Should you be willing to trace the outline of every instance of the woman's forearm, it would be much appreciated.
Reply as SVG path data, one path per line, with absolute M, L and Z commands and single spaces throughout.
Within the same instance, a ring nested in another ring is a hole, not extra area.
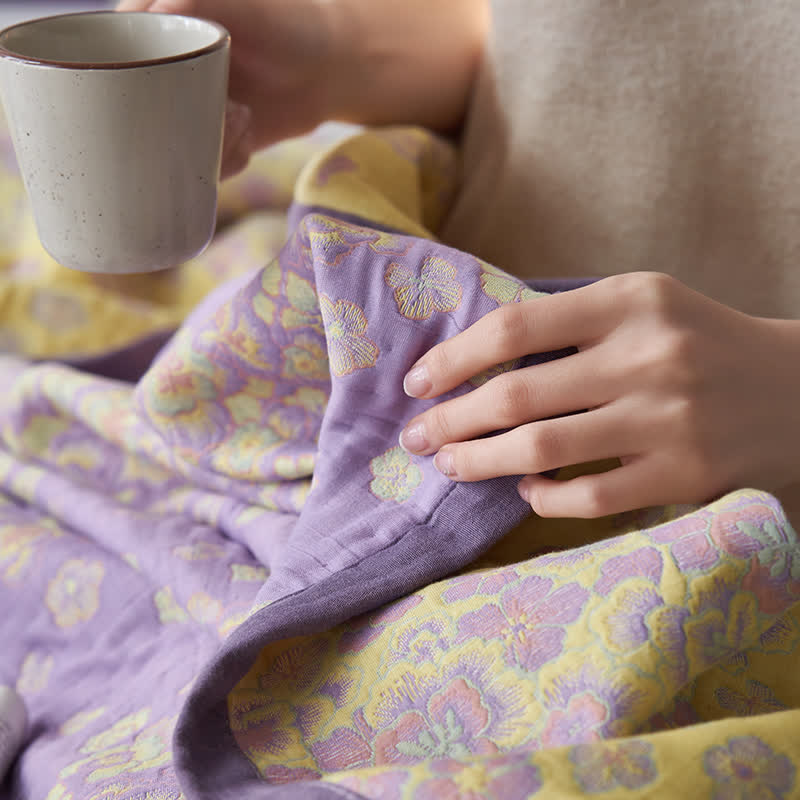
M 326 8 L 337 44 L 335 66 L 331 76 L 329 117 L 341 120 L 374 125 L 401 123 L 420 124 L 441 131 L 455 130 L 463 119 L 477 68 L 481 58 L 489 25 L 489 0 L 319 0 Z

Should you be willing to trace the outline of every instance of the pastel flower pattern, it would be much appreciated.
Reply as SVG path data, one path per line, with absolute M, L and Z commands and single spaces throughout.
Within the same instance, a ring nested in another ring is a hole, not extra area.
M 575 766 L 573 772 L 575 780 L 585 792 L 593 794 L 607 792 L 620 788 L 631 790 L 639 790 L 650 784 L 657 778 L 658 772 L 653 759 L 653 745 L 647 742 L 636 740 L 577 745 L 570 749 L 569 759 Z
M 388 435 L 408 402 L 399 391 L 401 362 L 495 307 L 539 296 L 514 277 L 430 241 L 310 213 L 272 263 L 238 234 L 261 243 L 264 227 L 275 226 L 270 243 L 285 234 L 277 213 L 241 221 L 241 206 L 223 216 L 230 244 L 203 265 L 152 278 L 164 305 L 105 295 L 109 305 L 126 304 L 126 335 L 178 323 L 169 299 L 192 286 L 198 297 L 244 264 L 254 271 L 201 307 L 169 341 L 137 387 L 46 364 L 0 365 L 5 388 L 0 449 L 0 594 L 7 609 L 20 596 L 31 608 L 3 639 L 12 682 L 32 700 L 46 745 L 29 748 L 22 769 L 32 795 L 57 800 L 179 800 L 171 764 L 174 714 L 205 690 L 189 683 L 226 633 L 248 621 L 224 646 L 239 665 L 243 638 L 254 644 L 265 623 L 334 572 L 409 542 L 383 533 L 382 522 L 432 521 L 430 562 L 454 555 L 437 535 L 440 482 L 429 461 L 409 457 Z M 247 674 L 225 698 L 217 756 L 247 759 L 269 785 L 325 780 L 374 800 L 516 800 L 568 790 L 593 795 L 661 794 L 660 780 L 706 797 L 783 799 L 797 795 L 798 715 L 792 684 L 800 643 L 800 545 L 774 497 L 744 489 L 702 508 L 676 507 L 645 510 L 586 527 L 588 546 L 553 553 L 570 521 L 530 520 L 533 537 L 511 535 L 474 562 L 447 579 L 421 572 L 414 593 L 334 627 L 318 616 L 311 633 L 257 642 Z M 91 333 L 90 345 L 102 340 L 86 311 L 109 309 L 89 301 L 104 282 L 76 277 L 74 282 L 27 292 L 31 330 L 52 342 Z M 379 131 L 378 151 L 409 176 L 425 171 L 422 223 L 435 232 L 449 146 L 420 131 Z M 350 509 L 325 529 L 329 507 L 313 507 L 335 472 L 373 518 L 350 550 L 333 530 Z M 108 630 L 124 635 L 126 660 L 113 674 L 113 692 L 87 697 L 62 690 L 89 655 L 91 672 L 106 666 Z M 368 177 L 356 150 L 339 150 L 309 184 L 321 191 Z M 350 449 L 359 431 L 350 422 L 370 392 L 387 402 L 374 418 L 377 444 Z M 483 504 L 489 526 L 504 524 L 514 488 L 509 481 Z M 0 335 L 25 354 L 30 332 L 14 318 Z M 496 542 L 466 525 L 451 532 L 471 548 Z M 364 585 L 356 613 L 386 599 L 374 582 Z M 70 663 L 67 645 L 85 637 L 99 648 Z M 519 364 L 510 361 L 471 379 L 473 387 Z M 141 660 L 163 641 L 164 663 Z M 14 281 L 30 268 L 24 261 L 10 267 Z M 649 732 L 677 726 L 688 730 L 662 737 Z M 315 529 L 304 540 L 298 516 Z M 309 556 L 300 569 L 291 560 L 300 552 Z M 110 509 L 110 525 L 92 511 Z M 261 198 L 280 194 L 262 184 Z M 332 606 L 342 595 L 321 593 Z
M 772 689 L 759 681 L 750 679 L 747 683 L 743 692 L 724 686 L 715 689 L 714 695 L 719 705 L 723 709 L 734 713 L 738 716 L 751 716 L 785 710 L 787 706 L 779 700 Z
M 301 334 L 296 337 L 291 345 L 283 349 L 282 354 L 283 362 L 282 377 L 292 380 L 297 379 L 315 381 L 325 381 L 329 378 L 328 365 L 328 355 L 325 349 L 324 340 L 318 337 L 306 334 Z
M 419 274 L 407 267 L 396 263 L 391 265 L 385 275 L 386 284 L 394 290 L 394 296 L 398 309 L 403 316 L 413 320 L 429 319 L 434 312 L 454 312 L 460 304 L 462 295 L 462 288 L 456 277 L 456 267 L 439 257 L 430 257 L 422 263 Z
M 713 800 L 781 800 L 789 795 L 795 784 L 796 768 L 787 756 L 776 752 L 760 738 L 753 736 L 731 738 L 725 745 L 712 747 L 704 755 L 703 762 L 706 773 L 713 781 Z
M 376 738 L 374 747 L 376 763 L 413 763 L 433 758 L 447 757 L 466 758 L 471 754 L 496 752 L 496 748 L 491 741 L 483 735 L 489 725 L 491 713 L 477 688 L 470 686 L 461 676 L 431 694 L 424 708 L 410 708 L 397 716 L 392 726 L 382 731 Z
M 415 796 L 420 800 L 442 800 L 446 798 L 461 800 L 526 800 L 536 794 L 542 787 L 543 783 L 539 768 L 520 756 L 502 756 L 497 758 L 483 759 L 474 763 L 465 763 L 454 760 L 442 760 L 434 762 L 433 770 L 438 776 L 421 784 Z
M 422 481 L 422 472 L 418 466 L 412 462 L 411 456 L 400 447 L 396 446 L 371 460 L 370 468 L 373 478 L 369 486 L 370 492 L 380 500 L 401 503 L 408 500 Z
M 320 298 L 320 304 L 327 337 L 331 373 L 337 377 L 342 377 L 358 370 L 375 366 L 379 352 L 378 348 L 366 334 L 368 323 L 363 311 L 357 304 L 344 300 L 333 301 L 323 294 Z
M 80 559 L 71 559 L 63 564 L 49 584 L 46 597 L 46 603 L 52 614 L 57 625 L 62 628 L 70 628 L 90 620 L 98 610 L 100 586 L 105 574 L 105 566 L 99 561 L 90 562 Z
M 500 305 L 523 302 L 543 295 L 532 290 L 516 279 L 496 267 L 484 262 L 479 262 L 481 271 L 480 276 L 481 288 L 486 295 L 494 300 Z
M 464 614 L 459 623 L 459 641 L 474 636 L 486 639 L 498 638 L 504 643 L 507 663 L 515 663 L 526 670 L 535 670 L 561 653 L 566 625 L 577 619 L 589 595 L 583 587 L 574 583 L 555 588 L 552 580 L 538 576 L 530 576 L 503 590 L 499 603 L 486 603 L 478 610 Z

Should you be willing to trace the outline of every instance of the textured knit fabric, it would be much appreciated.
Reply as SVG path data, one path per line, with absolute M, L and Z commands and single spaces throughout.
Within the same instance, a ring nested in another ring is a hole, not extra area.
M 722 302 L 753 314 L 791 318 L 800 317 L 800 5 L 794 0 L 627 0 L 493 0 L 493 33 L 466 131 L 465 191 L 445 230 L 445 239 L 521 276 L 607 275 L 636 270 L 664 271 Z

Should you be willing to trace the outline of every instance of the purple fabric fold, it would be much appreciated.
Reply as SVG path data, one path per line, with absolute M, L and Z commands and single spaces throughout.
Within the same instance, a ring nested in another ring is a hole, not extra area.
M 21 371 L 0 439 L 0 529 L 6 549 L 0 552 L 0 605 L 15 612 L 0 616 L 0 682 L 17 683 L 30 707 L 32 726 L 26 748 L 0 797 L 41 797 L 58 784 L 63 796 L 99 797 L 125 784 L 130 798 L 157 789 L 170 800 L 182 790 L 187 800 L 356 797 L 343 787 L 316 781 L 273 785 L 248 761 L 233 734 L 225 699 L 265 646 L 282 639 L 321 632 L 468 566 L 528 514 L 513 477 L 456 485 L 435 469 L 430 458 L 408 456 L 397 444 L 406 421 L 434 402 L 411 399 L 402 392 L 403 375 L 420 355 L 500 305 L 537 296 L 530 288 L 473 257 L 431 241 L 388 232 L 314 212 L 303 218 L 275 262 L 220 288 L 199 305 L 178 332 L 159 334 L 103 357 L 72 362 L 81 373 L 48 363 Z M 565 351 L 532 356 L 502 367 L 507 370 L 564 356 Z M 494 376 L 495 370 L 453 391 L 453 397 Z M 177 717 L 171 759 L 168 744 Z
M 398 435 L 407 420 L 432 403 L 408 398 L 401 389 L 404 372 L 434 344 L 457 333 L 500 304 L 484 280 L 488 274 L 477 259 L 433 242 L 396 235 L 387 238 L 370 228 L 314 213 L 306 215 L 279 260 L 301 274 L 312 273 L 318 296 L 357 307 L 368 322 L 363 333 L 380 353 L 373 364 L 367 354 L 363 367 L 332 377 L 329 401 L 319 428 L 314 486 L 258 600 L 269 604 L 240 626 L 200 676 L 178 722 L 175 741 L 176 764 L 181 781 L 191 798 L 276 798 L 304 796 L 341 797 L 340 787 L 313 784 L 267 786 L 255 773 L 232 738 L 227 721 L 226 697 L 264 646 L 281 639 L 323 631 L 467 566 L 531 512 L 516 492 L 516 476 L 469 484 L 454 484 L 434 469 L 430 458 L 410 458 L 397 449 Z M 387 451 L 412 464 L 422 478 L 409 497 L 386 503 L 370 492 L 371 463 Z M 261 290 L 259 276 L 231 302 L 240 307 L 253 307 Z M 499 276 L 516 300 L 527 297 L 519 280 Z M 525 366 L 563 356 L 565 351 L 527 357 L 515 366 Z M 335 342 L 327 319 L 328 350 L 336 372 Z M 412 293 L 427 290 L 433 298 L 429 307 Z M 554 291 L 565 291 L 586 281 L 550 285 Z M 406 295 L 394 294 L 392 284 L 411 289 Z M 467 385 L 453 392 L 454 396 L 474 387 Z M 435 264 L 440 286 L 431 276 Z

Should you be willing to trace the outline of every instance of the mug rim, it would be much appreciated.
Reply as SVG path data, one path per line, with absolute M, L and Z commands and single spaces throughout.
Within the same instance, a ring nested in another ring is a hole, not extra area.
M 212 53 L 227 46 L 231 37 L 226 28 L 214 21 L 203 18 L 159 12 L 120 12 L 112 10 L 92 10 L 88 11 L 58 14 L 35 18 L 16 23 L 0 30 L 0 58 L 30 65 L 76 70 L 117 70 L 156 66 L 190 60 Z M 12 30 L 58 19 L 89 16 L 108 16 L 121 14 L 139 16 L 176 18 L 202 22 L 217 31 L 218 38 L 204 47 L 168 56 L 157 58 L 115 62 L 74 62 L 28 56 L 18 53 L 3 46 L 2 41 L 6 34 Z

